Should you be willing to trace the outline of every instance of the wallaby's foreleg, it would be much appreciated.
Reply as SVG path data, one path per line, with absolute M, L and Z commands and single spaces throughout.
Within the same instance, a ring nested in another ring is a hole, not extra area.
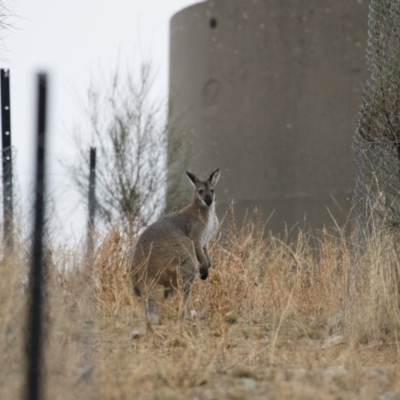
M 189 232 L 188 235 L 192 242 L 194 250 L 197 260 L 200 265 L 201 268 L 208 268 L 208 264 L 203 248 L 202 244 L 200 239 L 202 235 L 202 232 L 200 232 L 198 227 L 192 227 Z
M 209 255 L 207 246 L 204 246 L 203 249 L 207 263 L 208 263 L 209 269 L 211 266 L 211 261 Z
M 196 242 L 194 242 L 195 251 L 197 260 L 200 265 L 200 275 L 201 279 L 205 280 L 208 276 L 208 270 L 211 266 L 210 261 L 206 247 L 202 247 L 200 241 Z
M 200 241 L 194 241 L 194 245 L 196 257 L 201 268 L 204 268 L 208 269 L 209 267 L 209 261 L 208 261 L 203 248 Z

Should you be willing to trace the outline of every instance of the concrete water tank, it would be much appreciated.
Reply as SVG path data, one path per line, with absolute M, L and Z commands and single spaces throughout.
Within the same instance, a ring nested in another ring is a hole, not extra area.
M 332 215 L 341 226 L 349 215 L 354 172 L 352 140 L 357 124 L 361 93 L 366 79 L 365 51 L 367 34 L 368 1 L 362 0 L 208 0 L 189 7 L 172 16 L 170 30 L 170 56 L 169 119 L 170 133 L 181 136 L 184 143 L 183 157 L 189 155 L 187 169 L 204 176 L 215 167 L 220 167 L 222 172 L 218 188 L 218 211 L 221 216 L 231 201 L 235 199 L 237 216 L 241 220 L 249 208 L 260 207 L 266 219 L 272 213 L 267 229 L 277 232 L 307 223 L 315 228 L 333 224 Z

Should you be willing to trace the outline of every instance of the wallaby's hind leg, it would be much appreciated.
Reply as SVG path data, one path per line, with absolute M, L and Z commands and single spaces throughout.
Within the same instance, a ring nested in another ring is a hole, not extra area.
M 187 311 L 188 304 L 190 297 L 190 293 L 191 281 L 190 283 L 184 284 L 182 288 L 183 297 L 182 298 L 181 313 L 181 317 L 188 319 L 190 318 L 190 314 Z M 168 288 L 164 289 L 164 299 L 168 299 L 167 298 L 176 294 L 176 290 L 173 288 Z
M 148 291 L 143 281 L 139 281 L 134 288 L 134 292 L 143 299 L 144 306 L 144 310 L 145 318 L 149 317 L 150 320 L 153 325 L 159 325 L 159 320 L 157 310 L 157 305 L 156 300 L 153 293 L 148 293 Z
M 159 323 L 159 319 L 157 311 L 157 307 L 156 300 L 151 296 L 149 296 L 147 300 L 145 302 L 145 310 L 146 318 L 149 317 L 152 324 L 154 325 L 158 325 Z
M 192 282 L 187 282 L 183 287 L 182 309 L 182 317 L 186 319 L 190 319 L 191 317 L 190 312 L 189 314 L 188 308 L 190 297 L 190 291 Z
M 190 314 L 188 311 L 188 307 L 190 298 L 190 294 L 191 286 L 197 272 L 197 262 L 194 255 L 189 257 L 182 263 L 180 271 L 181 275 L 183 279 L 183 283 L 182 287 L 183 293 L 181 309 L 181 317 L 184 317 L 186 319 L 190 319 Z

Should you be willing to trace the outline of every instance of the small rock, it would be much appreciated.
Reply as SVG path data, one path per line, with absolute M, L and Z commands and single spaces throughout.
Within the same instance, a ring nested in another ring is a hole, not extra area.
M 303 377 L 307 376 L 308 372 L 306 369 L 303 368 L 299 368 L 294 371 L 295 375 L 299 377 Z
M 387 375 L 386 375 L 385 371 L 380 368 L 371 368 L 373 369 L 369 369 L 363 373 L 363 377 L 368 380 L 373 379 L 377 379 L 383 381 L 387 381 L 388 379 Z
M 378 399 L 381 400 L 398 400 L 400 398 L 398 394 L 398 393 L 392 391 L 388 391 L 380 395 Z
M 333 366 L 328 368 L 324 371 L 324 375 L 334 377 L 341 377 L 347 375 L 348 371 L 342 366 Z
M 335 335 L 326 340 L 324 344 L 322 345 L 321 349 L 324 349 L 338 345 L 343 343 L 344 341 L 343 335 Z
M 130 338 L 134 340 L 138 340 L 140 337 L 140 335 L 139 331 L 135 330 L 131 332 L 130 337 Z
M 234 378 L 239 378 L 243 379 L 246 378 L 256 381 L 254 380 L 258 380 L 258 377 L 254 371 L 248 369 L 238 368 L 236 369 L 235 369 L 231 372 L 231 376 L 236 377 Z
M 332 317 L 328 320 L 328 326 L 331 328 L 333 328 L 340 324 L 342 324 L 341 323 L 343 319 L 343 314 L 341 313 L 338 314 Z
M 93 366 L 89 365 L 85 365 L 78 369 L 77 376 L 77 381 L 85 380 L 89 378 L 90 377 L 93 370 Z
M 257 387 L 256 381 L 254 379 L 250 378 L 240 378 L 239 382 L 247 389 L 253 391 L 255 391 Z

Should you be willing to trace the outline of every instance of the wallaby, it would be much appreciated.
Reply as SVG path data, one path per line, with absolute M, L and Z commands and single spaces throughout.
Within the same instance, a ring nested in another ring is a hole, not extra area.
M 208 249 L 208 244 L 218 226 L 218 219 L 215 212 L 215 199 L 214 188 L 219 178 L 220 172 L 218 168 L 211 174 L 207 180 L 203 181 L 190 172 L 186 172 L 187 176 L 194 187 L 194 198 L 193 203 L 180 210 L 162 217 L 144 230 L 138 239 L 134 251 L 131 270 L 133 287 L 136 294 L 144 297 L 145 305 L 145 312 L 153 324 L 159 324 L 156 301 L 155 288 L 156 284 L 164 286 L 164 297 L 174 294 L 175 290 L 179 285 L 179 279 L 181 279 L 183 291 L 183 298 L 182 311 L 183 315 L 188 316 L 186 308 L 189 298 L 191 285 L 198 272 L 203 280 L 208 277 L 208 270 L 211 265 Z

